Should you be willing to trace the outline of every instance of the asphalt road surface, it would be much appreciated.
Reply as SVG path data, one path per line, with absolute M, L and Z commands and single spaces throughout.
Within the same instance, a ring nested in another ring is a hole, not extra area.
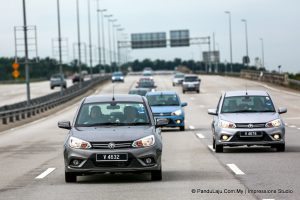
M 106 199 L 172 199 L 226 199 L 230 200 L 239 199 L 299 199 L 300 193 L 300 99 L 299 93 L 291 92 L 259 83 L 240 79 L 217 76 L 201 76 L 202 82 L 200 94 L 192 93 L 182 94 L 180 87 L 172 87 L 171 76 L 154 76 L 158 90 L 173 90 L 177 91 L 183 102 L 187 102 L 186 113 L 186 131 L 182 132 L 174 129 L 164 130 L 162 134 L 164 147 L 162 163 L 163 167 L 163 180 L 159 182 L 149 182 L 149 175 L 109 174 L 80 177 L 77 183 L 67 184 L 64 179 L 63 145 L 65 137 L 68 131 L 57 128 L 57 121 L 62 120 L 72 120 L 78 104 L 66 108 L 55 114 L 31 123 L 0 133 L 0 200 L 21 199 L 44 199 L 42 200 L 62 199 L 66 200 L 83 199 L 101 200 Z M 222 153 L 217 154 L 211 149 L 212 139 L 210 128 L 212 117 L 207 114 L 207 108 L 215 108 L 219 97 L 222 91 L 245 89 L 246 85 L 248 89 L 260 89 L 269 91 L 277 106 L 284 106 L 288 107 L 288 113 L 283 115 L 286 125 L 286 152 L 277 152 L 269 148 L 261 147 L 238 147 L 227 149 Z M 138 76 L 131 76 L 125 78 L 125 83 L 115 83 L 115 93 L 127 93 L 137 80 Z M 95 91 L 99 94 L 112 93 L 113 84 L 109 83 Z

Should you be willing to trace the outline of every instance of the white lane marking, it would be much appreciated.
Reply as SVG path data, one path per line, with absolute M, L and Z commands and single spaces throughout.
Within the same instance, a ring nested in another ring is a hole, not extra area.
M 261 199 L 264 200 L 276 200 L 274 199 Z
M 205 105 L 199 105 L 200 108 L 205 108 Z
M 300 96 L 298 93 L 290 92 L 277 89 L 276 89 L 273 87 L 271 87 L 265 84 L 259 84 L 266 88 L 277 92 L 281 92 L 287 94 L 295 96 Z
M 54 171 L 56 168 L 48 168 L 48 169 L 35 178 L 36 179 L 43 179 L 44 178 Z
M 193 97 L 189 98 L 192 100 L 195 100 L 195 98 Z
M 212 145 L 208 145 L 208 147 L 211 151 L 215 152 L 215 150 L 214 150 Z
M 296 128 L 296 126 L 295 125 L 291 125 L 288 127 L 292 128 Z
M 192 130 L 196 128 L 193 126 L 189 126 L 189 129 L 193 129 Z
M 293 119 L 297 120 L 295 119 L 300 119 L 300 117 L 288 117 L 284 119 L 291 120 L 295 120 Z
M 285 123 L 285 126 L 288 126 L 288 123 Z
M 240 170 L 235 164 L 227 164 L 228 167 L 237 175 L 245 175 L 245 173 Z
M 198 138 L 203 139 L 205 139 L 205 136 L 200 133 L 199 133 L 197 134 L 196 134 Z

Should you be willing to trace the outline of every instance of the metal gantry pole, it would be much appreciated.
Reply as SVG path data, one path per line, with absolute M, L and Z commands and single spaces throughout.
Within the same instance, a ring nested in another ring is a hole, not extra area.
M 232 73 L 233 71 L 233 62 L 232 47 L 232 36 L 231 21 L 231 12 L 229 11 L 225 11 L 226 15 L 227 13 L 229 17 L 229 34 L 230 50 L 230 69 Z
M 28 55 L 28 42 L 27 27 L 26 10 L 26 4 L 25 0 L 23 0 L 23 19 L 24 25 L 23 29 L 24 33 L 24 37 L 25 53 L 25 71 L 26 81 L 27 99 L 27 105 L 30 105 L 30 99 L 31 101 L 30 92 L 30 75 Z
M 265 67 L 264 62 L 264 43 L 263 38 L 260 38 L 261 43 L 261 47 L 262 59 L 262 67 L 264 68 Z
M 246 53 L 247 61 L 246 65 L 248 66 L 249 63 L 248 62 L 249 55 L 248 46 L 248 31 L 247 24 L 247 20 L 243 19 L 242 18 L 242 22 L 244 22 L 245 26 L 245 33 L 246 47 Z
M 90 66 L 90 76 L 92 80 L 93 76 L 93 68 L 92 70 L 93 64 L 93 57 L 92 53 L 93 55 L 92 48 L 92 39 L 91 24 L 91 19 L 90 4 L 90 0 L 88 0 L 88 21 L 89 37 L 89 50 Z
M 81 44 L 80 29 L 80 20 L 79 5 L 79 0 L 76 0 L 77 16 L 77 28 L 78 44 L 78 59 L 79 75 L 79 85 L 81 89 L 82 84 L 82 80 L 80 79 L 82 79 L 81 66 Z
M 62 46 L 61 42 L 62 42 L 61 34 L 61 30 L 60 13 L 60 0 L 57 0 L 57 12 L 58 28 L 58 39 L 59 55 L 59 72 L 61 76 L 63 76 L 62 59 Z M 60 94 L 63 95 L 63 81 L 62 79 L 60 83 L 61 91 L 60 89 Z M 63 77 L 60 78 L 63 79 Z

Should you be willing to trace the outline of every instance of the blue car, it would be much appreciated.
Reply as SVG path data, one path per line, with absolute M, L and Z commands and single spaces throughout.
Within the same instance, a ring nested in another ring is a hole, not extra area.
M 176 92 L 168 91 L 157 91 L 155 92 L 148 92 L 146 95 L 148 102 L 151 107 L 153 114 L 155 118 L 164 118 L 168 119 L 168 124 L 164 127 L 179 127 L 181 132 L 185 130 L 185 114 L 183 108 L 183 107 L 187 106 L 187 103 L 181 103 L 180 99 Z

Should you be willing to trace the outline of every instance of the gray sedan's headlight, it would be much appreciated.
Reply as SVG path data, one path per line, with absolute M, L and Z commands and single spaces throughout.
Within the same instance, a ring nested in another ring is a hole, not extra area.
M 137 148 L 148 147 L 153 146 L 155 143 L 155 139 L 154 135 L 151 135 L 140 139 L 133 142 L 132 146 Z
M 218 124 L 219 127 L 222 128 L 236 128 L 236 125 L 234 123 L 222 120 L 220 120 Z
M 91 148 L 91 144 L 88 142 L 74 137 L 70 137 L 69 141 L 69 145 L 71 148 L 80 149 L 89 149 Z
M 177 116 L 180 116 L 182 114 L 182 110 L 177 110 L 171 113 L 171 115 L 175 116 L 173 115 Z
M 276 119 L 276 120 L 271 121 L 267 123 L 266 122 L 266 127 L 271 128 L 276 127 L 280 127 L 281 125 L 282 124 L 280 119 Z

